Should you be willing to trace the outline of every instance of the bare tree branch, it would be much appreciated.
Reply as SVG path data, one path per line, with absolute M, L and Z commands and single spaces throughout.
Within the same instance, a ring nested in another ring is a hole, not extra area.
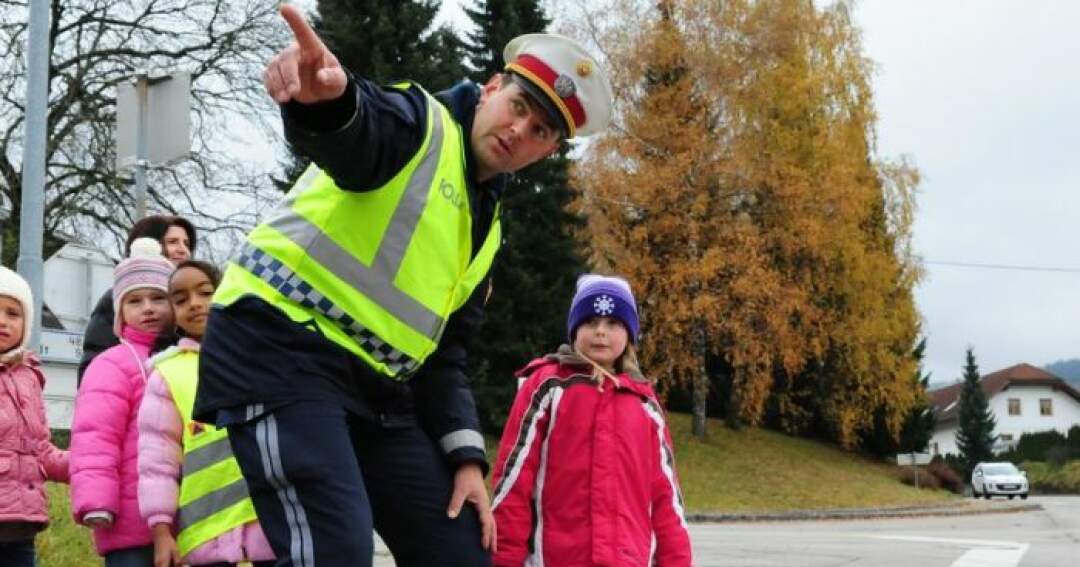
M 260 67 L 286 39 L 274 3 L 256 0 L 53 0 L 50 33 L 50 69 L 48 127 L 46 146 L 46 247 L 55 246 L 61 236 L 97 243 L 113 241 L 108 253 L 116 254 L 130 224 L 135 202 L 128 173 L 115 171 L 116 151 L 114 145 L 117 89 L 141 69 L 159 72 L 185 71 L 192 74 L 192 149 L 190 158 L 178 164 L 150 170 L 150 209 L 187 216 L 206 234 L 243 233 L 279 195 L 263 175 L 252 172 L 259 165 L 236 158 L 240 129 L 255 130 L 260 136 L 272 130 L 265 121 L 277 119 L 270 100 L 262 94 Z M 28 10 L 27 0 L 0 0 L 0 198 L 16 219 L 19 215 L 26 84 L 25 46 Z M 18 223 L 6 223 L 6 242 L 15 241 Z M 16 250 L 8 246 L 4 251 L 9 264 Z M 222 237 L 226 245 L 238 236 Z

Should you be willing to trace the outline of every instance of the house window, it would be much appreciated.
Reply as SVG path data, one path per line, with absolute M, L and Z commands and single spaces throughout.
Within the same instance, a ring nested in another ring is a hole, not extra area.
M 932 445 L 932 454 L 936 455 L 940 454 L 938 442 L 933 442 Z
M 1045 399 L 1040 399 L 1040 415 L 1045 416 L 1052 416 L 1052 399 Z
M 1021 415 L 1020 399 L 1016 398 L 1008 398 L 1008 415 Z
M 1014 438 L 1012 434 L 1001 434 L 999 437 L 1002 442 L 1009 442 L 1013 441 L 1013 437 Z

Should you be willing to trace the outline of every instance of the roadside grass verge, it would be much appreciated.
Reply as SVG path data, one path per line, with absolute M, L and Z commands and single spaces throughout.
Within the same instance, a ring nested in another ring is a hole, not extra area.
M 745 512 L 796 509 L 854 508 L 942 503 L 956 498 L 946 491 L 919 489 L 899 483 L 899 467 L 851 454 L 826 443 L 792 437 L 763 429 L 745 428 L 735 432 L 716 420 L 709 420 L 705 439 L 691 437 L 690 415 L 671 413 L 668 419 L 676 449 L 676 463 L 687 509 L 696 512 Z

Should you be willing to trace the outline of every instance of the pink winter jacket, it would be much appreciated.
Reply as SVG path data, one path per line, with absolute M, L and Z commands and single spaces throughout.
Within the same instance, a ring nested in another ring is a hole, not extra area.
M 113 515 L 111 527 L 95 529 L 93 534 L 96 548 L 100 555 L 116 550 L 152 544 L 152 534 L 140 516 L 137 498 L 137 436 L 136 419 L 146 383 L 145 363 L 156 335 L 125 326 L 122 333 L 122 342 L 96 356 L 87 369 L 76 398 L 71 440 L 71 501 L 74 520 L 81 523 L 86 514 L 93 511 L 107 511 Z
M 151 374 L 138 416 L 139 444 L 139 480 L 138 489 L 140 510 L 149 527 L 162 523 L 174 526 L 178 504 L 182 457 L 182 418 L 163 377 L 156 371 Z M 184 564 L 199 565 L 215 563 L 237 563 L 244 560 L 255 561 L 273 560 L 275 556 L 259 524 L 255 521 L 231 530 L 196 548 L 181 559 Z M 183 352 L 199 352 L 199 342 L 183 338 L 175 349 L 161 353 L 160 358 Z
M 57 449 L 50 441 L 50 432 L 47 425 L 42 392 L 45 380 L 36 357 L 30 352 L 0 363 L 0 523 L 23 522 L 48 523 L 47 498 L 44 485 L 45 480 L 68 482 L 68 452 Z

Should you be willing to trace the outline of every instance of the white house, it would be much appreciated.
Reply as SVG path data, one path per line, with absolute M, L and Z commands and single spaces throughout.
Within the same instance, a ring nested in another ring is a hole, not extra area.
M 1074 425 L 1080 425 L 1080 392 L 1055 375 L 1029 364 L 1022 363 L 981 377 L 981 384 L 989 402 L 989 407 L 996 420 L 995 437 L 995 451 L 1002 451 L 1014 445 L 1023 433 L 1056 430 L 1064 434 Z M 958 454 L 956 435 L 958 428 L 959 400 L 962 382 L 930 392 L 937 423 L 929 445 L 932 454 Z
M 93 308 L 99 298 L 112 284 L 113 262 L 97 248 L 69 242 L 44 262 L 44 303 L 47 309 L 43 317 L 41 340 L 38 350 L 46 380 L 44 394 L 48 424 L 55 429 L 69 429 L 72 422 L 76 389 L 76 370 L 81 358 L 82 336 Z

